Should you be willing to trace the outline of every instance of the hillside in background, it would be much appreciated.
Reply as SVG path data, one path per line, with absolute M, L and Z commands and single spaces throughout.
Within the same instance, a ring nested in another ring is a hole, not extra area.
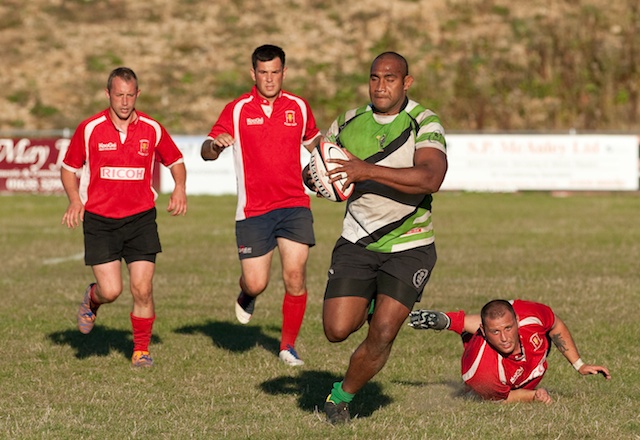
M 175 134 L 206 134 L 225 103 L 250 87 L 250 54 L 255 47 L 266 42 L 281 45 L 287 53 L 288 74 L 284 87 L 309 99 L 323 131 L 339 112 L 367 102 L 368 67 L 375 54 L 392 49 L 405 55 L 416 80 L 409 95 L 440 114 L 448 131 L 561 130 L 637 131 L 640 127 L 640 8 L 637 0 L 535 0 L 524 2 L 501 0 L 364 0 L 352 3 L 335 0 L 148 0 L 140 3 L 121 0 L 4 0 L 0 5 L 0 52 L 3 66 L 0 81 L 0 132 L 74 128 L 79 121 L 107 106 L 104 89 L 109 70 L 122 64 L 133 68 L 138 75 L 142 92 L 137 108 L 158 118 Z

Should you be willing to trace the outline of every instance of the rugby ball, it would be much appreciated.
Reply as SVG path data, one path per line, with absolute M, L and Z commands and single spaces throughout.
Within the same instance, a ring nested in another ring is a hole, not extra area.
M 353 193 L 354 185 L 350 184 L 347 188 L 343 188 L 347 177 L 343 172 L 340 179 L 330 184 L 329 172 L 340 165 L 339 164 L 327 162 L 328 159 L 337 159 L 350 160 L 345 152 L 338 145 L 328 142 L 321 142 L 311 153 L 309 168 L 312 179 L 319 194 L 330 201 L 341 202 L 347 199 Z

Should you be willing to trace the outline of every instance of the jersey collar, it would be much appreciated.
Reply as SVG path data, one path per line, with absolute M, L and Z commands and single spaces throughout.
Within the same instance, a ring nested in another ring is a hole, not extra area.
M 252 88 L 251 94 L 256 100 L 260 105 L 271 105 L 271 104 L 268 100 L 264 98 L 258 93 L 257 86 L 254 85 Z M 281 89 L 279 93 L 274 100 L 274 103 L 282 97 L 283 91 Z

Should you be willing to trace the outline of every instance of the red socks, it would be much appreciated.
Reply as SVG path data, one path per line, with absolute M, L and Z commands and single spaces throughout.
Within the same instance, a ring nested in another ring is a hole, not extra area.
M 450 319 L 450 325 L 448 329 L 457 333 L 462 334 L 464 330 L 464 319 L 466 315 L 464 311 L 460 311 L 456 312 L 447 312 L 446 314 Z
M 152 318 L 144 318 L 136 317 L 131 312 L 130 316 L 133 330 L 133 335 L 134 351 L 148 351 L 148 347 L 152 336 L 152 329 L 155 318 L 155 314 Z
M 289 346 L 294 347 L 298 335 L 300 330 L 306 309 L 307 299 L 307 292 L 300 296 L 294 296 L 286 292 L 285 293 L 282 309 L 283 316 L 282 333 L 282 338 L 280 346 L 280 350 L 286 350 Z

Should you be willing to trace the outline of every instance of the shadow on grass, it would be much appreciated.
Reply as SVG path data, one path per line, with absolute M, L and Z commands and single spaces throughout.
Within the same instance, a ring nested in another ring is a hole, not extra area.
M 283 376 L 263 382 L 260 387 L 266 394 L 277 395 L 285 394 L 298 396 L 298 406 L 303 410 L 310 412 L 323 411 L 324 402 L 333 387 L 333 383 L 342 380 L 342 377 L 324 371 L 313 370 L 309 371 L 302 371 L 297 377 L 289 376 Z M 349 405 L 351 417 L 365 418 L 370 416 L 377 410 L 392 403 L 392 399 L 383 393 L 380 385 L 374 382 L 369 382 L 358 392 L 356 397 Z
M 478 401 L 482 400 L 468 388 L 462 380 L 458 381 L 445 380 L 431 381 L 397 381 L 392 381 L 392 382 L 400 385 L 418 388 L 423 388 L 441 385 L 447 386 L 450 390 L 449 396 L 453 398 Z
M 48 337 L 55 345 L 67 345 L 75 350 L 75 357 L 79 359 L 84 359 L 93 356 L 107 356 L 113 351 L 120 352 L 126 359 L 130 358 L 133 350 L 132 331 L 117 330 L 104 327 L 97 324 L 90 333 L 86 335 L 81 333 L 76 329 L 56 332 L 49 334 Z M 152 334 L 151 343 L 161 343 L 161 339 Z
M 279 340 L 263 333 L 261 327 L 236 324 L 222 321 L 209 321 L 201 325 L 193 325 L 181 327 L 174 330 L 175 333 L 188 335 L 201 334 L 210 338 L 215 346 L 235 353 L 248 351 L 258 345 L 277 355 L 279 351 Z

